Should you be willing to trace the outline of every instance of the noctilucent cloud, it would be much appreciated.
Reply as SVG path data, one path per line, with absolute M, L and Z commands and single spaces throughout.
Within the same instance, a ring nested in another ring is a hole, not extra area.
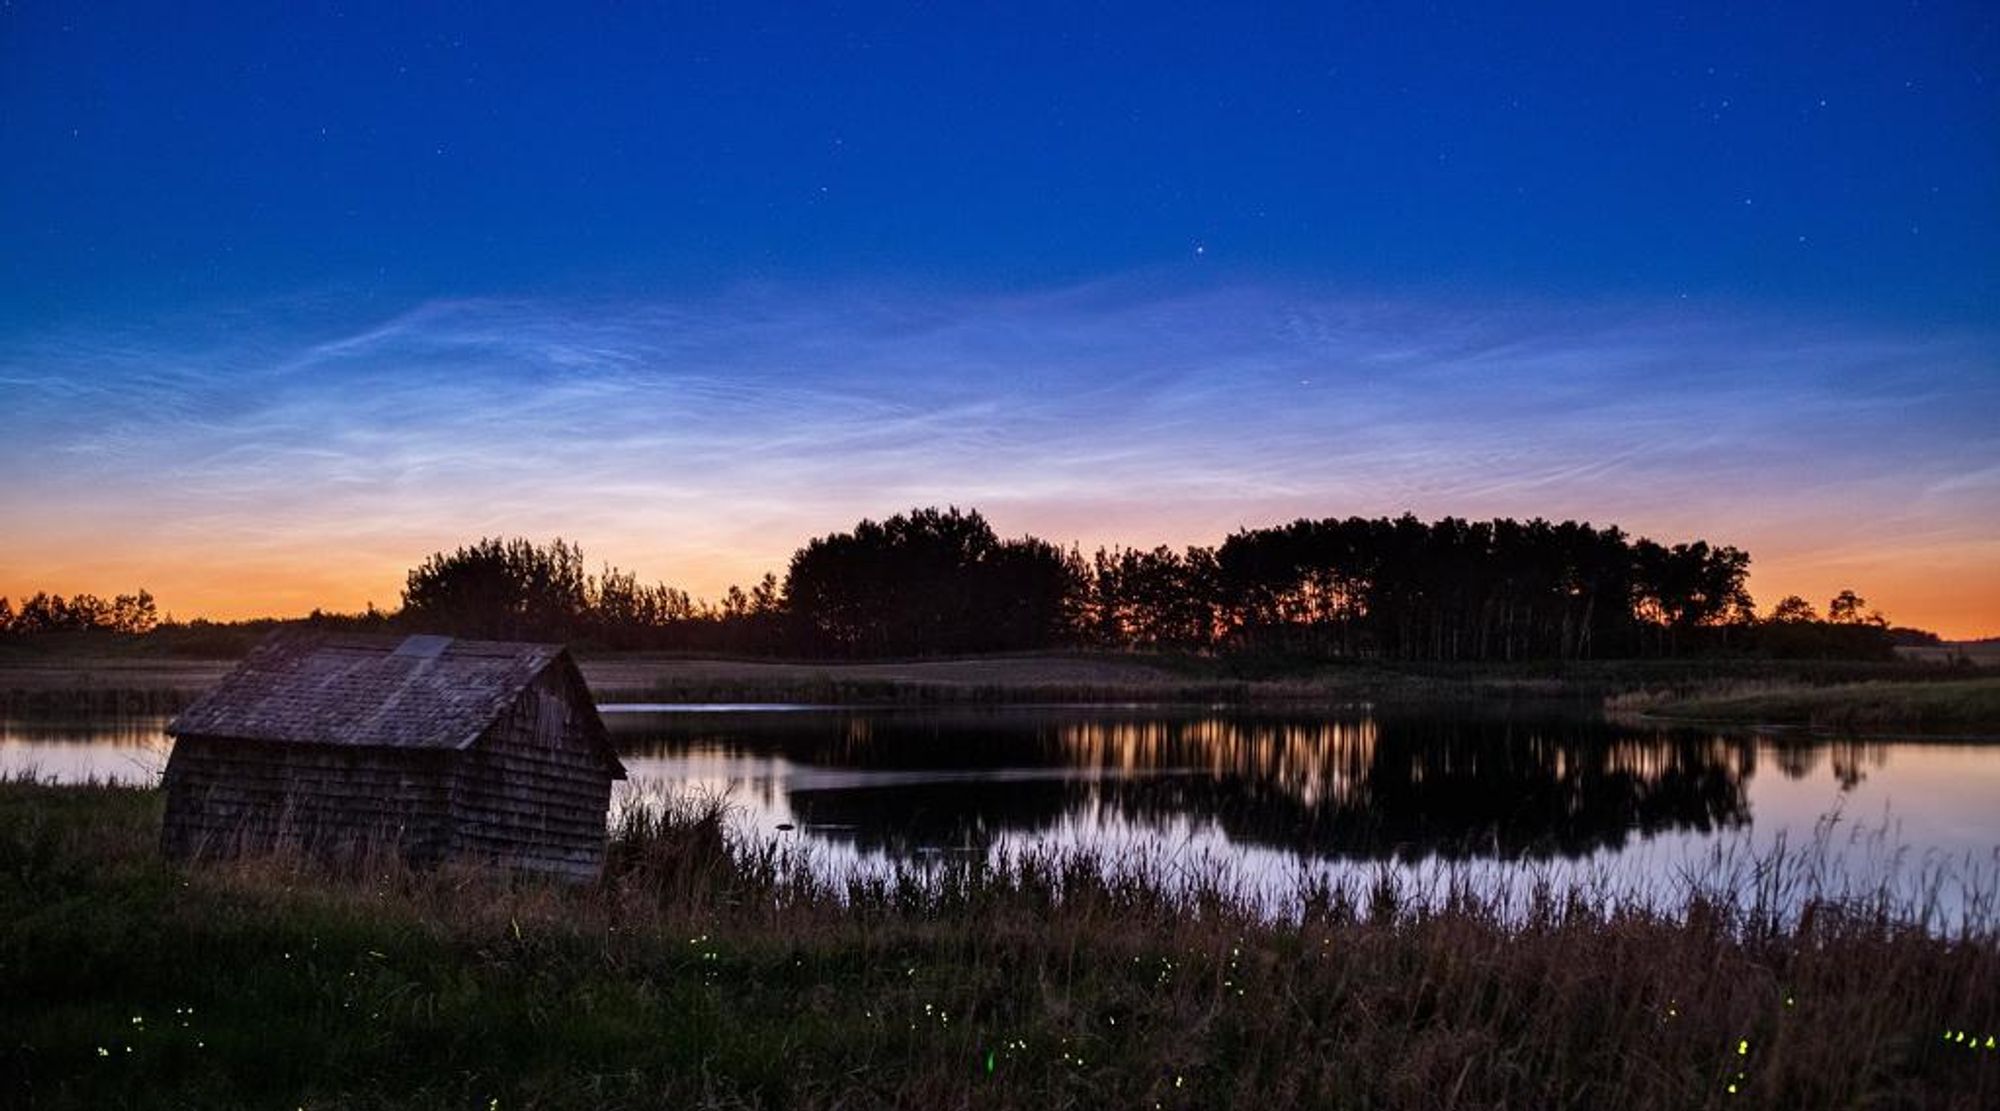
M 944 6 L 424 8 L 361 5 L 117 10 L 68 4 L 0 7 L 0 592 L 152 589 L 172 612 L 226 617 L 393 603 L 404 570 L 429 551 L 493 533 L 572 537 L 592 556 L 711 594 L 777 569 L 804 537 L 925 503 L 980 506 L 1002 531 L 1094 544 L 1214 542 L 1238 526 L 1344 514 L 1571 517 L 1750 548 L 1759 601 L 1853 587 L 1896 620 L 1961 636 L 2000 632 L 2000 14 L 1986 4 L 1818 4 L 1627 13 L 1593 3 L 1410 14 L 1373 5 L 1015 7 L 1003 15 Z

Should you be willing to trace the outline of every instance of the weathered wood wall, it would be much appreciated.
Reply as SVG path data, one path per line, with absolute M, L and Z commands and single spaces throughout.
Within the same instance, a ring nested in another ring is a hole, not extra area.
M 584 693 L 572 689 L 562 670 L 552 668 L 541 676 L 468 752 L 455 761 L 451 807 L 453 820 L 452 852 L 518 869 L 555 873 L 581 879 L 595 878 L 603 863 L 611 772 L 587 731 L 577 707 Z
M 345 853 L 377 847 L 394 847 L 415 864 L 436 863 L 448 849 L 451 812 L 449 764 L 452 753 L 426 750 L 363 748 L 254 742 L 191 736 L 178 739 L 163 778 L 167 798 L 161 845 L 170 858 L 229 854 L 286 844 L 324 853 Z

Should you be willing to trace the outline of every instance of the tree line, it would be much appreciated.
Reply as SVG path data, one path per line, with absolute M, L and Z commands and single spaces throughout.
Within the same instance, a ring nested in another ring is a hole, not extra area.
M 1824 617 L 1805 600 L 1790 596 L 1761 618 L 1747 590 L 1748 552 L 1702 540 L 1666 544 L 1579 522 L 1346 517 L 1239 530 L 1214 546 L 1078 549 L 1031 536 L 1001 538 L 979 511 L 922 508 L 812 539 L 794 553 L 782 579 L 773 573 L 712 603 L 608 565 L 593 572 L 574 542 L 489 538 L 431 555 L 407 573 L 398 612 L 314 616 L 312 622 L 364 629 L 408 628 L 485 638 L 578 641 L 608 648 L 856 658 L 1080 648 L 1232 653 L 1263 652 L 1318 659 L 1363 658 L 1443 662 L 1674 656 L 1721 653 L 1845 657 L 1887 656 L 1901 635 L 1850 590 L 1832 600 Z M 150 594 L 115 598 L 35 596 L 14 614 L 0 598 L 0 632 L 101 628 L 141 633 L 159 624 Z
M 1850 591 L 1835 599 L 1825 620 L 1800 599 L 1788 599 L 1761 619 L 1747 590 L 1748 552 L 1701 540 L 1667 544 L 1577 522 L 1395 518 L 1327 518 L 1236 532 L 1217 546 L 1101 548 L 1088 555 L 1032 536 L 1001 538 L 979 512 L 923 508 L 812 539 L 794 553 L 782 580 L 770 574 L 748 592 L 734 587 L 716 605 L 610 567 L 592 575 L 575 544 L 492 539 L 433 555 L 410 573 L 402 599 L 408 621 L 465 635 L 578 639 L 619 647 L 857 658 L 1075 648 L 1216 652 L 1271 651 L 1308 657 L 1459 661 L 1673 656 L 1717 652 L 1844 656 L 1887 656 L 1893 644 L 1885 622 Z
M 132 594 L 119 594 L 108 601 L 94 594 L 80 593 L 67 597 L 41 591 L 21 601 L 18 612 L 7 597 L 0 596 L 0 634 L 29 634 L 59 632 L 100 631 L 134 634 L 148 633 L 158 626 L 160 619 L 155 600 L 148 591 L 142 589 Z
M 400 615 L 404 623 L 463 636 L 496 639 L 584 640 L 612 648 L 658 648 L 682 650 L 771 651 L 782 647 L 786 610 L 777 578 L 769 574 L 747 592 L 732 585 L 718 604 L 695 599 L 687 591 L 664 584 L 644 584 L 634 574 L 609 566 L 591 574 L 580 546 L 559 538 L 544 546 L 522 539 L 487 538 L 449 552 L 435 552 L 407 574 Z

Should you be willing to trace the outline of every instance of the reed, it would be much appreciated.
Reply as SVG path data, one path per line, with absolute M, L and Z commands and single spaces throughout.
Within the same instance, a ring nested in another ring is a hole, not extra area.
M 1915 921 L 1901 895 L 1827 890 L 1798 856 L 1742 861 L 1748 876 L 1652 894 L 1447 873 L 1416 886 L 1385 870 L 1347 882 L 1319 877 L 1275 913 L 1203 863 L 1030 850 L 956 862 L 823 868 L 793 842 L 743 833 L 721 799 L 667 799 L 623 811 L 601 883 L 577 888 L 456 868 L 409 870 L 392 853 L 346 869 L 281 852 L 176 869 L 157 858 L 155 791 L 0 783 L 0 1101 L 37 1106 L 569 1107 L 1148 1106 L 1627 1107 L 1907 1105 L 1985 1107 L 1999 1100 L 2000 969 L 1990 916 L 1945 933 Z

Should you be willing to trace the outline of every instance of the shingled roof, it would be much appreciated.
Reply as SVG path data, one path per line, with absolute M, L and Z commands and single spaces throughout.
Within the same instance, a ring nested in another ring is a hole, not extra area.
M 558 664 L 571 672 L 577 689 L 586 689 L 561 645 L 475 641 L 429 636 L 333 635 L 309 631 L 282 631 L 264 640 L 241 664 L 168 725 L 170 736 L 197 735 L 259 741 L 351 746 L 457 750 L 471 746 L 548 667 Z M 606 732 L 593 707 L 588 709 L 587 725 L 616 767 Z

